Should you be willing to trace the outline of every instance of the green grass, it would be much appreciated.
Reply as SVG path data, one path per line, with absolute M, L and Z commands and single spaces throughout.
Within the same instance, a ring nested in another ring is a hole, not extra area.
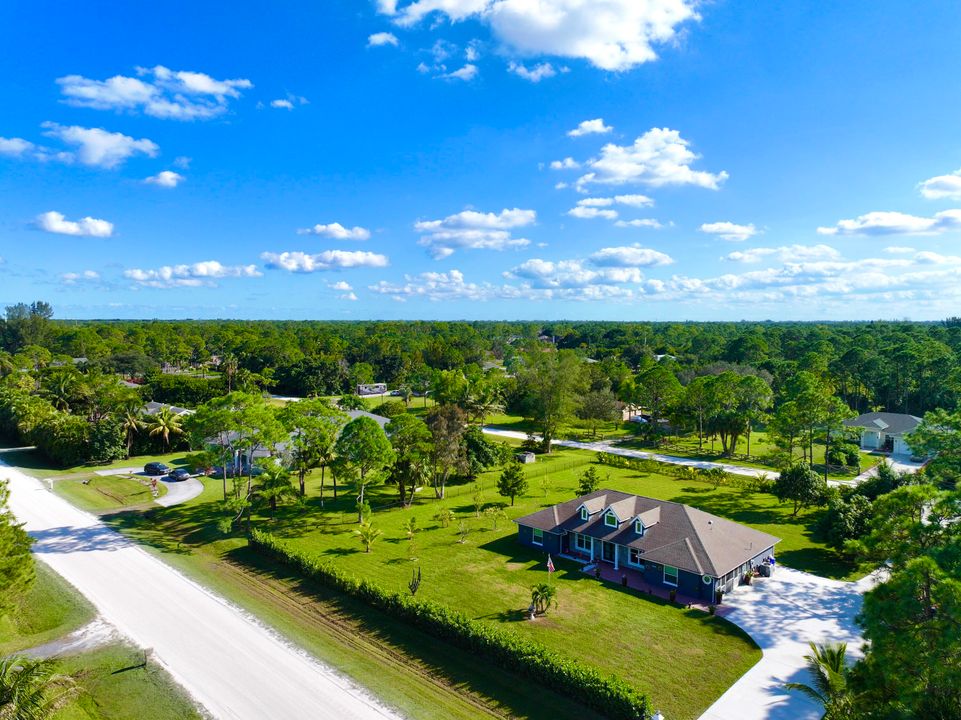
M 95 614 L 93 607 L 68 583 L 41 561 L 36 561 L 36 579 L 31 587 L 13 610 L 0 617 L 0 656 L 41 645 L 63 636 L 92 620 Z
M 81 693 L 65 707 L 54 715 L 55 720 L 128 720 L 133 717 L 139 720 L 200 720 L 202 716 L 184 691 L 155 663 L 149 662 L 143 667 L 144 651 L 125 644 L 113 644 L 93 651 L 58 660 L 58 672 L 72 676 L 82 688 Z
M 153 503 L 154 499 L 151 488 L 133 477 L 121 475 L 103 476 L 93 475 L 85 479 L 66 477 L 53 479 L 53 488 L 56 493 L 83 509 L 94 512 L 114 510 Z M 158 498 L 166 494 L 167 490 L 164 484 L 157 482 Z
M 96 471 L 115 469 L 134 468 L 138 471 L 142 470 L 144 465 L 149 462 L 162 462 L 174 467 L 186 466 L 185 451 L 155 455 L 137 456 L 104 464 L 82 465 L 66 468 L 55 468 L 38 451 L 31 449 L 18 449 L 3 452 L 3 460 L 9 464 L 19 467 L 34 477 L 45 479 L 69 476 L 84 479 L 95 475 Z

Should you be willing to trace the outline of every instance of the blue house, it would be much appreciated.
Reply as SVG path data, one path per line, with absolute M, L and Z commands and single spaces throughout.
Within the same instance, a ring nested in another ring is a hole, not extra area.
M 517 519 L 519 543 L 529 547 L 589 564 L 606 562 L 616 570 L 623 568 L 639 573 L 648 584 L 673 589 L 688 597 L 713 599 L 716 591 L 729 592 L 744 573 L 772 557 L 779 538 L 686 505 L 610 490 L 600 490 Z

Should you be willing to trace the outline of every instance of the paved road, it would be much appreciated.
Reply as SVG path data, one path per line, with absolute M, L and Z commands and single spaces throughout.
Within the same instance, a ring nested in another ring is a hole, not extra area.
M 167 491 L 165 495 L 155 500 L 155 503 L 165 507 L 169 507 L 181 504 L 200 495 L 204 489 L 203 483 L 198 478 L 192 478 L 182 481 L 171 481 L 164 478 L 159 481 L 166 487 Z
M 40 482 L 15 469 L 0 464 L 0 475 L 10 480 L 12 511 L 36 540 L 34 551 L 90 600 L 105 620 L 141 647 L 153 649 L 153 656 L 215 718 L 243 720 L 279 719 L 380 720 L 399 717 L 305 653 L 289 645 L 245 613 L 191 581 L 96 519 L 43 488 Z
M 820 720 L 824 711 L 802 694 L 784 690 L 786 682 L 810 682 L 803 655 L 810 653 L 808 642 L 848 642 L 849 657 L 859 657 L 862 638 L 853 620 L 861 607 L 862 595 L 877 579 L 870 575 L 855 584 L 822 578 L 778 565 L 772 578 L 764 578 L 725 596 L 725 603 L 718 613 L 746 631 L 763 650 L 763 658 L 744 675 L 701 716 L 700 720 Z

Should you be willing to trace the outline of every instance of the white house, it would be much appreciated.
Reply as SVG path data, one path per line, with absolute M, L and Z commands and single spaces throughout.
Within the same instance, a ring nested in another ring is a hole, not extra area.
M 916 429 L 923 420 L 919 417 L 901 413 L 871 412 L 844 421 L 844 426 L 861 429 L 861 449 L 886 452 L 896 455 L 911 455 L 912 451 L 904 437 Z

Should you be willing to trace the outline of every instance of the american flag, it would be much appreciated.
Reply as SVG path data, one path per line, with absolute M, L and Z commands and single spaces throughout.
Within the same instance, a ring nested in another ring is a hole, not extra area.
M 550 554 L 548 554 L 547 563 L 547 570 L 549 574 L 554 572 L 555 571 L 555 567 L 551 558 Z

